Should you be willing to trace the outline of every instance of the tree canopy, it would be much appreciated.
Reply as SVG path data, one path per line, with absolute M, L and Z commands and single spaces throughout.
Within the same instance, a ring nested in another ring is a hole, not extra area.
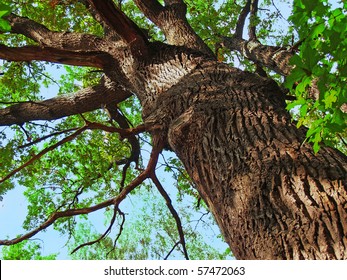
M 122 77 L 118 65 L 104 65 L 109 57 L 97 46 L 114 41 L 113 49 L 124 48 L 118 37 L 131 43 L 131 53 L 140 50 L 143 42 L 171 44 L 179 42 L 180 35 L 161 25 L 160 14 L 173 9 L 182 17 L 173 20 L 181 24 L 184 20 L 204 44 L 188 47 L 232 66 L 272 78 L 286 93 L 287 109 L 291 111 L 297 126 L 307 126 L 306 141 L 312 143 L 316 153 L 323 143 L 346 153 L 347 93 L 347 60 L 344 54 L 347 47 L 347 4 L 339 1 L 282 0 L 278 1 L 190 0 L 151 1 L 23 0 L 12 1 L 2 0 L 0 4 L 0 73 L 0 194 L 6 204 L 6 193 L 20 185 L 25 186 L 24 194 L 28 202 L 27 216 L 23 224 L 24 234 L 1 241 L 1 245 L 11 245 L 22 250 L 27 243 L 18 243 L 51 226 L 56 230 L 68 237 L 68 248 L 74 252 L 73 258 L 162 259 L 174 256 L 178 258 L 219 259 L 230 257 L 230 250 L 217 250 L 203 237 L 204 233 L 214 222 L 182 163 L 171 152 L 161 152 L 168 147 L 158 147 L 143 119 L 142 107 L 136 93 L 122 81 L 118 84 L 104 73 L 106 67 L 114 77 Z M 96 211 L 103 212 L 107 230 L 101 232 L 90 225 L 87 215 Z M 278 59 L 275 66 L 259 55 L 262 46 L 273 47 L 272 59 Z M 122 201 L 133 200 L 135 219 L 129 218 L 130 213 L 122 212 Z M 39 249 L 39 245 L 28 245 L 25 258 L 40 258 L 34 251 Z M 175 182 L 167 186 L 157 178 L 171 176 Z M 125 29 L 116 34 L 108 26 L 125 25 Z M 4 248 L 3 255 L 11 259 L 11 251 Z M 116 90 L 116 95 L 106 87 L 111 83 Z M 198 224 L 205 224 L 206 228 L 196 232 Z M 141 36 L 133 38 L 132 28 Z M 293 10 L 289 16 L 285 14 L 289 8 Z M 115 14 L 108 18 L 110 10 Z

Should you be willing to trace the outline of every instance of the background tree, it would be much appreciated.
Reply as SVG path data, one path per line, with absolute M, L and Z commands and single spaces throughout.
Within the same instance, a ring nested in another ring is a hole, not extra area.
M 254 1 L 185 1 L 180 0 L 150 1 L 73 0 L 69 1 L 18 1 L 11 5 L 12 14 L 4 5 L 0 26 L 5 32 L 0 49 L 0 58 L 5 60 L 1 85 L 0 125 L 9 127 L 13 135 L 11 139 L 2 131 L 2 164 L 0 184 L 2 193 L 14 187 L 15 183 L 24 184 L 30 205 L 24 227 L 29 232 L 11 240 L 2 240 L 0 244 L 11 245 L 27 239 L 51 225 L 64 232 L 74 233 L 78 216 L 104 209 L 112 209 L 109 229 L 100 237 L 105 237 L 115 223 L 124 217 L 119 204 L 149 178 L 164 200 L 177 228 L 177 243 L 185 258 L 189 259 L 189 248 L 180 216 L 156 175 L 157 158 L 164 149 L 173 151 L 183 163 L 185 169 L 174 159 L 167 163 L 167 168 L 177 170 L 176 176 L 180 176 L 179 192 L 196 197 L 198 207 L 207 207 L 213 214 L 226 241 L 238 259 L 345 259 L 347 255 L 346 243 L 347 223 L 347 160 L 344 154 L 324 144 L 336 145 L 344 150 L 346 119 L 345 59 L 339 55 L 345 44 L 325 43 L 345 32 L 346 3 L 333 8 L 326 0 L 314 6 L 307 1 L 295 1 L 290 31 L 274 30 L 276 16 L 282 15 L 275 3 Z M 47 63 L 66 64 L 68 74 L 62 77 L 58 95 L 50 99 L 39 98 L 40 86 L 52 83 L 53 79 L 44 70 Z M 300 117 L 296 125 L 286 109 L 288 100 L 293 100 Z M 141 158 L 141 146 L 150 141 L 152 148 L 148 162 Z M 240 58 L 240 67 L 235 69 L 235 55 Z M 284 76 L 288 89 L 283 89 Z M 336 84 L 332 84 L 333 77 L 337 77 Z M 303 125 L 311 126 L 308 131 Z M 248 36 L 244 35 L 247 26 Z

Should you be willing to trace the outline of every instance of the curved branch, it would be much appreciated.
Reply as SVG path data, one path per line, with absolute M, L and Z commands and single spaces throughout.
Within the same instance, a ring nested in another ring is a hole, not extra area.
M 89 128 L 88 127 L 87 125 L 80 128 L 70 135 L 61 140 L 54 144 L 44 149 L 40 152 L 32 157 L 26 162 L 17 168 L 13 170 L 0 180 L 0 184 L 7 180 L 16 174 L 23 169 L 31 164 L 35 161 L 39 159 L 46 154 L 51 151 L 64 144 L 73 140 L 74 139 L 84 131 Z
M 247 17 L 248 13 L 249 15 L 252 0 L 248 0 L 241 12 L 238 19 L 236 26 L 236 28 L 235 32 L 234 37 L 241 39 L 243 36 L 243 32 L 245 21 Z
M 188 252 L 187 251 L 186 247 L 185 238 L 183 230 L 181 221 L 177 212 L 173 206 L 171 200 L 169 196 L 161 184 L 154 172 L 151 174 L 151 178 L 153 182 L 162 196 L 165 200 L 168 208 L 174 218 L 175 219 L 178 231 L 179 232 L 180 242 L 183 248 L 184 255 L 187 260 L 189 260 Z
M 103 239 L 110 233 L 113 226 L 116 218 L 117 210 L 119 208 L 114 208 L 114 212 L 109 226 L 106 230 L 100 237 L 95 240 L 88 242 L 82 244 L 76 247 L 71 253 L 72 254 L 73 254 L 80 249 L 86 246 L 89 246 L 94 244 L 102 240 Z
M 106 83 L 105 79 L 98 85 L 82 89 L 71 95 L 62 95 L 49 99 L 35 102 L 33 101 L 19 103 L 0 110 L 0 126 L 13 125 L 35 120 L 53 120 L 68 116 L 95 110 L 101 108 L 106 104 L 115 102 L 118 103 L 130 97 L 133 94 L 118 87 L 113 83 Z
M 60 50 L 55 48 L 47 47 L 34 46 L 16 47 L 8 47 L 4 45 L 0 44 L 0 59 L 11 61 L 29 61 L 38 60 L 71 65 L 78 66 L 87 66 L 99 68 L 103 68 L 108 62 L 108 56 L 104 53 L 97 51 L 78 51 Z
M 35 235 L 41 231 L 47 228 L 54 223 L 57 219 L 65 217 L 71 217 L 84 214 L 88 214 L 105 208 L 112 205 L 116 208 L 118 208 L 120 204 L 126 197 L 129 193 L 137 187 L 145 180 L 149 178 L 154 172 L 155 168 L 157 164 L 159 155 L 163 148 L 163 145 L 155 145 L 152 150 L 150 158 L 147 166 L 145 170 L 138 175 L 134 180 L 121 191 L 117 196 L 90 207 L 77 209 L 71 209 L 63 211 L 55 212 L 43 223 L 33 230 L 23 235 L 18 237 L 11 240 L 0 240 L 0 245 L 12 245 L 28 239 Z
M 5 17 L 11 24 L 11 33 L 21 34 L 37 42 L 40 46 L 51 47 L 57 49 L 63 50 L 78 51 L 100 51 L 99 46 L 101 46 L 103 42 L 103 39 L 97 36 L 89 34 L 85 34 L 65 32 L 58 32 L 52 31 L 47 28 L 43 25 L 37 22 L 25 17 L 21 17 L 14 14 L 10 14 L 9 16 Z

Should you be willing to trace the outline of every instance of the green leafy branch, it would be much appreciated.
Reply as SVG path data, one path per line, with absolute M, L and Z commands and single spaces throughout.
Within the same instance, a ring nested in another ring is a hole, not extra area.
M 296 115 L 298 122 L 298 127 L 304 125 L 309 128 L 306 135 L 306 141 L 313 143 L 314 152 L 318 152 L 322 142 L 328 145 L 341 148 L 341 140 L 347 137 L 346 129 L 347 127 L 347 90 L 346 86 L 347 78 L 347 60 L 344 54 L 347 47 L 347 5 L 333 9 L 326 0 L 322 0 L 315 2 L 304 0 L 296 0 L 293 7 L 294 12 L 290 19 L 299 34 L 302 43 L 299 48 L 300 52 L 292 57 L 291 62 L 295 67 L 287 78 L 285 84 L 291 91 L 296 96 L 296 100 L 288 105 L 288 109 L 295 109 Z

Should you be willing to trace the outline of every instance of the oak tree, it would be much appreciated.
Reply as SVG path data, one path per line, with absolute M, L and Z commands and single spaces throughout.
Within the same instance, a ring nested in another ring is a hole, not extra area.
M 333 145 L 343 150 L 346 136 L 346 60 L 341 53 L 345 50 L 346 3 L 333 8 L 328 1 L 294 1 L 290 29 L 278 30 L 275 23 L 281 12 L 274 2 L 253 0 L 241 1 L 135 0 L 131 1 L 93 0 L 42 1 L 3 1 L 0 26 L 3 31 L 0 47 L 0 58 L 7 61 L 2 69 L 0 125 L 12 129 L 12 139 L 2 132 L 1 169 L 0 189 L 2 194 L 17 184 L 25 185 L 33 204 L 29 207 L 26 225 L 27 233 L 12 239 L 0 241 L 2 245 L 16 244 L 33 236 L 53 224 L 71 232 L 76 225 L 75 217 L 111 207 L 110 229 L 118 216 L 122 220 L 125 216 L 118 205 L 149 179 L 165 200 L 177 228 L 179 239 L 175 245 L 180 247 L 186 259 L 190 258 L 181 219 L 156 174 L 158 158 L 164 149 L 174 152 L 185 168 L 173 158 L 167 168 L 178 169 L 184 183 L 177 185 L 185 193 L 191 193 L 212 212 L 225 240 L 237 259 L 347 259 L 347 157 Z M 74 66 L 65 68 L 79 78 L 79 83 L 62 81 L 57 96 L 45 99 L 39 96 L 40 85 L 51 83 L 53 79 L 44 70 L 46 63 Z M 152 148 L 148 162 L 141 162 L 141 144 L 150 137 Z M 288 110 L 288 104 L 298 116 L 295 121 Z M 194 189 L 185 185 L 190 179 Z M 106 234 L 94 241 L 100 241 Z

